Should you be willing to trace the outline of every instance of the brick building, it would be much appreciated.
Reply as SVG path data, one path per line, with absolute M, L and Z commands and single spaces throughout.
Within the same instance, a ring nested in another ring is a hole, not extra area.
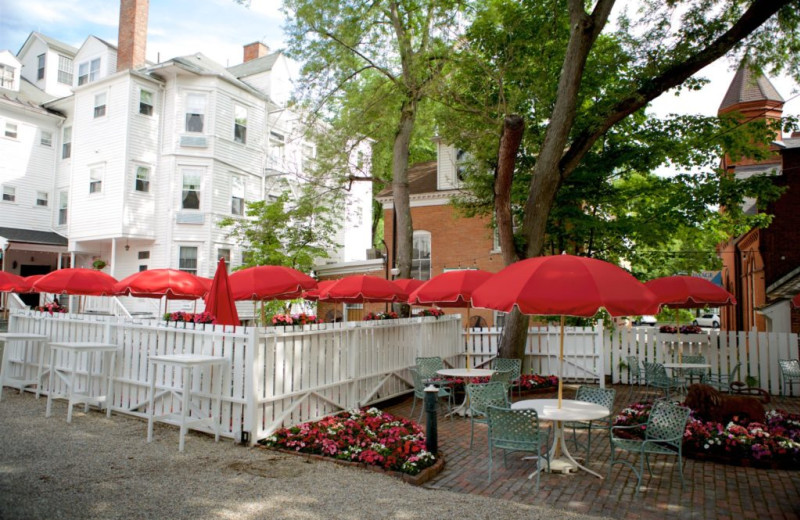
M 770 175 L 776 185 L 788 188 L 780 198 L 765 209 L 767 213 L 774 215 L 772 223 L 765 229 L 754 228 L 717 246 L 723 263 L 722 278 L 725 288 L 735 295 L 739 305 L 721 309 L 722 328 L 730 330 L 752 330 L 779 332 L 800 332 L 800 311 L 791 309 L 789 300 L 800 291 L 800 187 L 800 135 L 796 134 L 786 139 L 779 132 L 770 147 L 771 153 L 767 159 L 759 161 L 747 159 L 734 161 L 727 157 L 723 158 L 721 167 L 725 173 L 742 178 L 760 174 Z M 782 115 L 784 100 L 765 76 L 756 73 L 743 62 L 733 79 L 718 111 L 720 115 L 737 113 L 745 120 L 778 120 Z M 755 200 L 747 200 L 744 210 L 753 213 L 757 211 Z

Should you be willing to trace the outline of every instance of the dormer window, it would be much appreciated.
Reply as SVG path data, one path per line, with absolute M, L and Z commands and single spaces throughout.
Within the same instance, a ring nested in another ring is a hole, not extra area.
M 78 85 L 82 85 L 88 83 L 96 81 L 99 77 L 100 67 L 100 58 L 97 58 L 80 64 L 79 68 Z
M 42 54 L 37 57 L 37 80 L 41 80 L 45 78 L 45 74 L 46 54 Z
M 8 89 L 12 89 L 14 81 L 15 68 L 10 66 L 6 64 L 0 64 L 0 87 Z
M 64 84 L 68 85 L 72 85 L 73 81 L 73 60 L 67 56 L 59 55 L 58 70 L 58 74 L 57 78 L 58 82 Z

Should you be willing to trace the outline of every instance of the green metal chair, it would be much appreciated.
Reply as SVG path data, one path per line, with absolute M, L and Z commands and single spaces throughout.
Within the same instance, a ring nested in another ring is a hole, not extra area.
M 689 384 L 693 383 L 695 378 L 702 383 L 703 377 L 708 375 L 708 371 L 706 369 L 698 368 L 689 368 L 681 371 L 681 377 L 684 381 L 688 380 Z M 705 356 L 688 354 L 682 356 L 681 361 L 683 363 L 690 363 L 705 364 L 706 362 Z
M 628 399 L 630 400 L 633 396 L 634 392 L 645 380 L 644 376 L 641 369 L 638 357 L 633 355 L 626 357 L 628 368 L 628 376 L 629 390 Z
M 417 400 L 418 399 L 422 400 L 420 416 L 417 422 L 421 422 L 424 409 L 425 390 L 426 384 L 417 369 L 411 368 L 412 379 L 414 384 L 414 397 L 412 405 L 411 414 L 413 416 Z M 452 412 L 452 401 L 453 395 L 450 389 L 446 387 L 437 387 L 438 389 L 437 398 L 447 398 L 448 412 Z
M 537 454 L 536 492 L 538 492 L 543 459 L 547 461 L 547 470 L 550 466 L 549 450 L 548 452 L 550 432 L 548 428 L 545 432 L 540 429 L 537 412 L 532 409 L 513 409 L 491 405 L 487 407 L 488 425 L 489 459 L 489 483 L 492 479 L 493 460 L 492 455 L 495 448 L 503 449 L 503 465 L 507 467 L 506 458 L 507 452 L 528 452 Z
M 441 357 L 417 357 L 415 360 L 416 367 L 420 375 L 426 382 L 431 379 L 439 377 L 437 371 L 444 368 L 444 364 Z
M 715 376 L 707 372 L 701 379 L 701 383 L 707 384 L 722 392 L 731 392 L 731 384 L 735 381 L 741 381 L 740 377 L 740 373 L 742 362 L 738 362 L 727 375 L 721 373 Z
M 490 382 L 483 384 L 467 384 L 466 389 L 469 406 L 470 422 L 470 449 L 472 448 L 474 436 L 474 427 L 475 423 L 488 423 L 487 410 L 488 406 L 495 406 L 505 408 L 509 407 L 508 393 L 504 384 L 500 382 Z
M 592 436 L 592 429 L 599 430 L 609 431 L 613 421 L 611 413 L 613 410 L 614 401 L 616 393 L 616 389 L 595 387 L 589 386 L 579 386 L 577 390 L 575 400 L 601 405 L 609 410 L 609 416 L 601 419 L 589 421 L 578 421 L 568 422 L 564 424 L 564 428 L 572 428 L 572 433 L 573 441 L 576 447 L 580 447 L 577 437 L 577 430 L 586 430 L 588 438 L 586 445 L 586 460 L 588 461 L 590 455 Z
M 628 465 L 637 476 L 637 493 L 641 485 L 645 462 L 649 473 L 652 477 L 652 472 L 649 461 L 649 454 L 677 456 L 682 489 L 684 484 L 682 457 L 682 440 L 691 410 L 662 400 L 657 400 L 652 409 L 645 428 L 645 439 L 632 439 L 616 437 L 614 433 L 628 429 L 641 428 L 641 425 L 621 426 L 613 426 L 610 432 L 611 454 L 608 477 L 610 476 L 613 465 L 618 463 Z M 616 458 L 616 449 L 637 454 L 639 458 L 639 470 L 630 461 Z
M 783 392 L 784 395 L 789 395 L 790 392 L 787 392 L 787 387 L 791 392 L 792 388 L 792 385 L 800 383 L 800 360 L 796 359 L 792 359 L 790 360 L 779 360 L 779 363 L 781 371 L 781 377 Z
M 511 383 L 512 376 L 512 372 L 509 370 L 496 370 L 490 377 L 490 382 L 498 382 L 502 383 L 505 387 L 507 392 L 511 388 L 512 382 Z
M 685 384 L 681 379 L 669 377 L 663 364 L 654 362 L 650 362 L 644 362 L 646 384 L 649 387 L 664 391 L 665 397 L 669 398 L 670 390 L 681 390 L 685 389 Z
M 520 359 L 512 358 L 493 358 L 490 367 L 492 370 L 505 371 L 511 371 L 510 384 L 513 392 L 513 387 L 517 387 L 519 395 L 521 395 L 521 376 L 522 362 Z

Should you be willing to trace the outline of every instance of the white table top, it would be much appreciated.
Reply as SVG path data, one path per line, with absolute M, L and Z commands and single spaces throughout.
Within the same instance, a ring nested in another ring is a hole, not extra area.
M 478 369 L 455 368 L 451 369 L 442 369 L 437 371 L 437 374 L 444 376 L 464 378 L 485 377 L 490 376 L 496 371 L 488 369 Z
M 75 351 L 104 351 L 117 350 L 119 346 L 111 343 L 79 341 L 67 341 L 63 342 L 52 342 L 48 344 L 53 348 L 69 349 Z
M 9 333 L 0 333 L 0 340 L 12 341 L 15 340 L 42 340 L 49 339 L 49 336 L 40 334 L 29 333 L 15 332 L 11 332 Z
M 149 361 L 170 364 L 189 366 L 195 366 L 213 364 L 225 363 L 228 361 L 226 357 L 195 354 L 175 354 L 171 355 L 158 355 L 149 357 Z
M 541 420 L 566 421 L 579 421 L 600 419 L 606 417 L 611 413 L 609 409 L 600 405 L 576 400 L 563 399 L 561 408 L 558 407 L 558 399 L 532 399 L 515 402 L 511 406 L 512 409 L 534 409 Z
M 673 362 L 669 363 L 663 363 L 664 368 L 677 369 L 702 369 L 711 368 L 711 364 L 695 363 L 680 363 Z

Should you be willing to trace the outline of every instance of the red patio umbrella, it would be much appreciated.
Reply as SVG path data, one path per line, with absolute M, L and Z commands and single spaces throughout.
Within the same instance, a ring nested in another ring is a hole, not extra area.
M 4 271 L 0 271 L 0 292 L 12 292 L 18 286 L 23 282 L 23 277 Z
M 303 292 L 302 295 L 303 298 L 310 301 L 317 301 L 319 298 L 321 292 L 337 282 L 339 280 L 325 280 L 317 282 L 317 287 Z
M 31 293 L 35 292 L 33 288 L 33 284 L 40 279 L 46 275 L 41 274 L 39 275 L 31 275 L 26 277 L 22 277 L 20 283 L 15 286 L 12 291 L 16 293 Z
M 733 295 L 721 287 L 705 279 L 691 276 L 669 276 L 650 280 L 644 284 L 656 295 L 660 303 L 675 309 L 676 321 L 678 328 L 678 338 L 679 348 L 678 355 L 679 363 L 682 359 L 683 344 L 680 340 L 680 327 L 678 309 L 683 308 L 702 308 L 708 306 L 718 307 L 737 304 Z
M 558 396 L 560 408 L 563 391 L 563 349 L 565 316 L 592 317 L 602 308 L 613 316 L 647 314 L 657 314 L 659 306 L 656 296 L 643 284 L 622 268 L 600 260 L 563 254 L 559 255 L 526 259 L 508 266 L 495 275 L 473 292 L 472 299 L 473 306 L 509 312 L 516 306 L 524 315 L 561 315 L 561 328 L 559 354 L 559 378 Z
M 392 280 L 395 285 L 396 285 L 407 294 L 411 294 L 415 290 L 417 289 L 425 283 L 425 281 L 411 278 L 401 278 Z
M 454 307 L 467 309 L 467 331 L 466 340 L 467 344 L 466 367 L 470 368 L 469 340 L 470 316 L 470 309 L 472 305 L 472 296 L 474 291 L 493 276 L 491 272 L 475 269 L 460 270 L 444 272 L 430 279 L 410 294 L 408 302 L 412 305 L 436 305 L 440 307 Z
M 304 291 L 313 289 L 318 286 L 316 280 L 305 274 L 293 268 L 282 266 L 254 266 L 233 273 L 229 276 L 233 297 L 236 301 L 243 300 L 256 300 L 291 299 L 301 297 Z
M 386 302 L 398 302 L 405 301 L 408 295 L 392 282 L 383 278 L 366 275 L 352 275 L 338 280 L 319 293 L 319 301 L 343 303 Z
M 115 293 L 121 295 L 128 295 L 136 297 L 155 298 L 167 297 L 167 299 L 195 300 L 204 296 L 209 290 L 208 284 L 198 277 L 190 273 L 174 269 L 153 269 L 135 273 L 121 280 L 115 287 Z
M 214 316 L 216 324 L 225 325 L 240 325 L 238 314 L 232 294 L 224 258 L 220 258 L 215 275 L 212 282 L 211 287 L 205 298 L 206 311 Z
M 116 294 L 114 287 L 117 282 L 115 278 L 99 270 L 82 268 L 65 268 L 48 273 L 33 283 L 32 288 L 33 292 L 41 292 L 55 294 L 85 295 L 98 296 L 108 296 Z

